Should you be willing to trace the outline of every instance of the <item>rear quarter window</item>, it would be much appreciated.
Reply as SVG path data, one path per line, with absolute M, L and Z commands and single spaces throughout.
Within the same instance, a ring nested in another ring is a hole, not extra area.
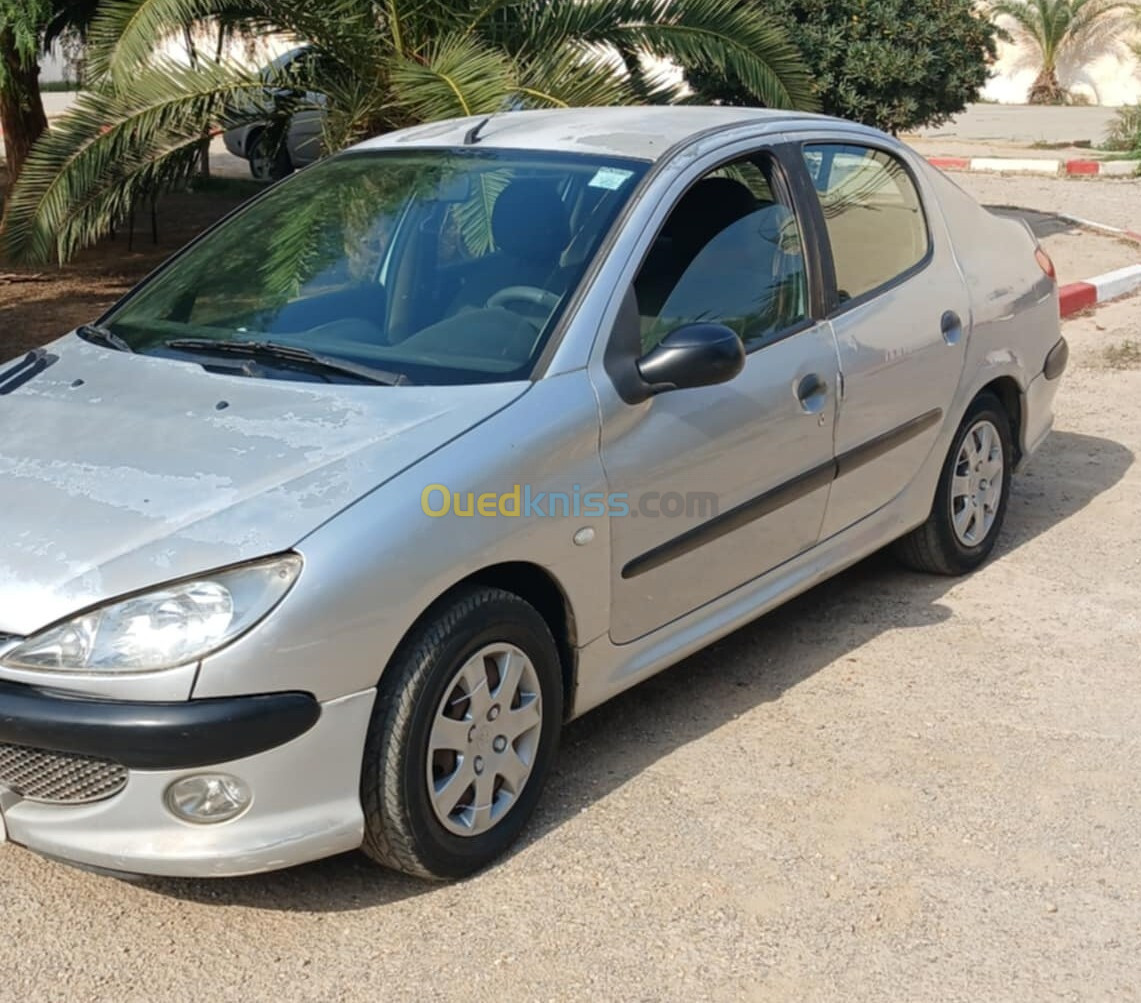
M 804 147 L 804 157 L 821 205 L 832 250 L 840 303 L 863 298 L 887 287 L 921 263 L 928 255 L 931 240 L 922 201 L 911 175 L 900 159 L 882 150 L 850 144 L 812 144 Z

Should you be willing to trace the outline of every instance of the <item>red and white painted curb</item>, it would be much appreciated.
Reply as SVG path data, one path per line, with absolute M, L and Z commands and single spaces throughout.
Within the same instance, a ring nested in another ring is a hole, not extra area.
M 1106 302 L 1141 290 L 1141 264 L 1125 267 L 1082 282 L 1068 284 L 1060 288 L 1060 310 L 1062 318 L 1066 318 Z M 1084 228 L 1112 235 L 1141 244 L 1141 233 L 1099 223 L 1068 214 L 1058 213 L 1057 217 Z
M 1141 289 L 1141 265 L 1133 265 L 1100 276 L 1087 281 L 1069 284 L 1060 289 L 1060 310 L 1062 318 L 1066 318 L 1098 305 L 1129 294 Z
M 1138 161 L 1104 161 L 1073 159 L 1069 160 L 1050 158 L 984 158 L 928 157 L 928 163 L 942 171 L 1004 174 L 1009 173 L 1028 174 L 1052 177 L 1136 177 L 1141 166 Z

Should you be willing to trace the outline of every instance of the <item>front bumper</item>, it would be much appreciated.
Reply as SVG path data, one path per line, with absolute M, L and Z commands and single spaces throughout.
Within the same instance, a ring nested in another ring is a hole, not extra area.
M 364 833 L 359 794 L 361 760 L 375 689 L 319 704 L 301 693 L 174 704 L 120 704 L 32 692 L 18 695 L 52 709 L 58 720 L 33 720 L 26 706 L 13 705 L 6 686 L 0 685 L 0 742 L 38 743 L 55 751 L 115 759 L 129 768 L 125 787 L 109 799 L 74 805 L 40 803 L 0 785 L 0 804 L 8 839 L 39 853 L 95 868 L 132 873 L 186 877 L 233 876 L 287 867 L 359 847 Z M 250 809 L 233 821 L 210 825 L 185 823 L 166 809 L 163 794 L 173 781 L 204 770 L 238 776 L 254 791 Z
M 279 746 L 305 733 L 318 721 L 322 708 L 310 694 L 291 692 L 232 698 L 168 702 L 124 702 L 78 698 L 28 686 L 0 681 L 0 742 L 78 756 L 110 759 L 131 769 L 171 769 L 207 766 L 222 760 L 240 759 Z

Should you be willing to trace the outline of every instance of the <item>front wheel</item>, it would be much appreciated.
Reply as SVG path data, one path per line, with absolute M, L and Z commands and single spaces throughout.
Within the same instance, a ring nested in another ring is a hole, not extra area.
M 504 853 L 521 832 L 536 805 L 557 750 L 563 707 L 562 673 L 556 646 L 544 618 L 524 600 L 500 589 L 478 587 L 439 604 L 401 646 L 381 680 L 364 756 L 361 796 L 366 820 L 364 852 L 377 862 L 417 877 L 452 880 L 473 873 Z
M 987 393 L 976 398 L 959 427 L 943 467 L 933 508 L 925 523 L 896 543 L 894 551 L 902 563 L 918 571 L 947 575 L 961 575 L 974 570 L 987 560 L 994 548 L 1003 523 L 1010 496 L 1013 446 L 1010 418 L 997 397 Z

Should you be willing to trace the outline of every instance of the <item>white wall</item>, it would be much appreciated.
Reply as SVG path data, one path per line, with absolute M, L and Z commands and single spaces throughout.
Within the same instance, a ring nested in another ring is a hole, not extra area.
M 58 51 L 54 51 L 40 60 L 41 71 L 41 80 L 45 82 L 55 82 L 71 78 L 73 75 L 67 67 L 63 57 Z
M 1061 84 L 1076 93 L 1084 94 L 1095 104 L 1114 107 L 1141 102 L 1141 66 L 1123 45 L 1118 54 L 1107 54 L 1083 65 L 1065 64 L 1059 69 Z M 994 69 L 995 75 L 984 91 L 985 98 L 1003 103 L 1021 104 L 1026 102 L 1030 88 L 1037 75 L 1033 56 L 1018 45 L 1000 43 L 1000 58 Z
M 231 41 L 226 50 L 227 57 L 243 63 L 253 68 L 259 68 L 297 44 L 284 36 L 276 35 L 266 35 L 255 37 L 243 37 Z M 41 59 L 41 81 L 52 82 L 74 78 L 74 72 L 67 64 L 63 54 L 57 45 L 49 54 Z M 173 39 L 160 49 L 161 55 L 180 61 L 186 61 L 186 48 L 181 39 Z M 205 33 L 195 41 L 203 53 L 213 57 L 215 40 L 211 33 Z

